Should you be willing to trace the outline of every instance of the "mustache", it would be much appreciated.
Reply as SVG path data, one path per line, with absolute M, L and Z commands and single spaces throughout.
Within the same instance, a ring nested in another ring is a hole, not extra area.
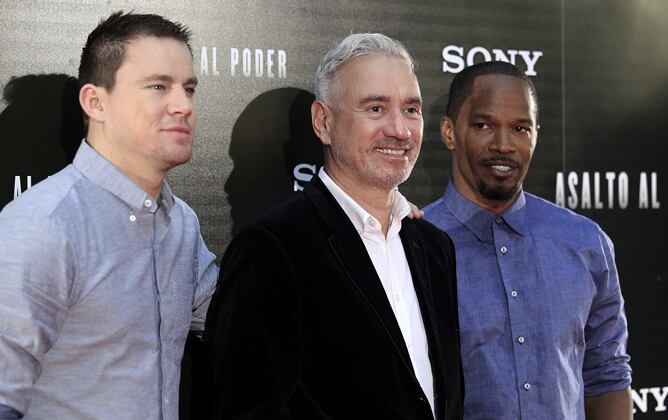
M 387 148 L 405 150 L 410 150 L 414 148 L 414 143 L 410 140 L 399 140 L 392 138 L 385 138 L 375 142 L 372 146 L 374 148 Z
M 482 158 L 480 161 L 481 164 L 486 165 L 504 164 L 513 167 L 520 167 L 521 163 L 507 156 L 501 155 L 495 155 L 488 157 Z

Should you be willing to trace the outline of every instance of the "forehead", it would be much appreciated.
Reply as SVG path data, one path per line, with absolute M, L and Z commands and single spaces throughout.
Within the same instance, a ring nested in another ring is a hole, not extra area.
M 133 77 L 140 78 L 150 74 L 170 75 L 176 79 L 193 78 L 194 72 L 191 53 L 186 44 L 181 41 L 171 38 L 160 38 L 149 36 L 135 38 L 128 42 L 123 61 L 118 71 L 117 76 Z
M 354 96 L 371 94 L 390 97 L 397 96 L 401 98 L 414 97 L 420 97 L 420 91 L 418 82 L 409 65 L 402 58 L 379 54 L 373 54 L 358 57 L 344 64 L 339 72 L 337 88 L 345 94 Z
M 462 108 L 472 113 L 482 113 L 489 114 L 493 116 L 510 116 L 515 115 L 519 118 L 528 116 L 533 119 L 535 117 L 536 105 L 527 82 L 519 78 L 507 75 L 486 75 L 480 76 L 475 79 L 469 96 Z

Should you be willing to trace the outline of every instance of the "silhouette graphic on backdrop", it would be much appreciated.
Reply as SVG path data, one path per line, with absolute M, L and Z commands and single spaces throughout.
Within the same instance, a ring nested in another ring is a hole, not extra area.
M 225 189 L 231 208 L 233 226 L 232 232 L 235 236 L 242 228 L 264 211 L 284 201 L 302 188 L 323 164 L 322 144 L 312 130 L 310 108 L 315 96 L 306 90 L 295 88 L 281 88 L 266 92 L 257 97 L 246 107 L 237 120 L 233 128 L 229 153 L 234 163 L 234 168 L 225 185 Z
M 84 134 L 84 123 L 78 100 L 79 87 L 77 79 L 65 74 L 47 74 L 43 75 L 27 75 L 10 79 L 3 91 L 3 98 L 7 106 L 0 115 L 0 209 L 13 200 L 18 175 L 21 189 L 23 192 L 28 187 L 28 176 L 33 185 L 63 168 L 72 161 Z

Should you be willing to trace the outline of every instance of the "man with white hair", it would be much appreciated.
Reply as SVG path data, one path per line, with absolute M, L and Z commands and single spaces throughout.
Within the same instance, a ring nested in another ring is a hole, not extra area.
M 412 58 L 400 43 L 381 34 L 352 34 L 325 55 L 316 72 L 316 100 L 311 107 L 313 128 L 324 146 L 325 168 L 294 198 L 252 223 L 233 240 L 224 257 L 218 289 L 210 305 L 205 336 L 213 356 L 214 418 L 229 419 L 460 419 L 462 414 L 463 382 L 460 363 L 454 251 L 448 236 L 423 220 L 407 218 L 411 207 L 396 187 L 408 178 L 420 150 L 423 129 L 422 102 Z

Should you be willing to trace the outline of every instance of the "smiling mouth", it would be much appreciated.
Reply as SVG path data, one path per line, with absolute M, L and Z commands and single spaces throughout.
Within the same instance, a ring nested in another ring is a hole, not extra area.
M 482 159 L 479 163 L 482 166 L 487 168 L 491 175 L 500 178 L 508 178 L 517 170 L 522 167 L 519 162 L 508 156 L 500 155 L 494 155 Z
M 489 167 L 495 171 L 505 173 L 509 172 L 513 169 L 511 166 L 503 165 L 492 165 Z
M 381 153 L 385 154 L 401 156 L 405 155 L 408 151 L 409 150 L 403 149 L 397 149 L 379 148 L 375 148 L 375 150 Z

